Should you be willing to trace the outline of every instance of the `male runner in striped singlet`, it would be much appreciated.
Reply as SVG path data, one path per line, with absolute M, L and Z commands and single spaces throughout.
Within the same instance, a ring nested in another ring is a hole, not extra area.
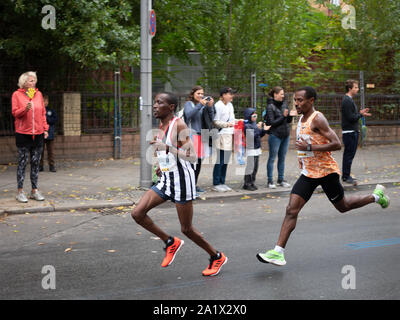
M 299 212 L 311 197 L 316 187 L 320 185 L 331 202 L 339 212 L 343 212 L 362 207 L 373 202 L 377 202 L 383 209 L 389 206 L 389 197 L 384 194 L 384 187 L 381 185 L 377 185 L 372 195 L 362 195 L 345 196 L 344 191 L 339 179 L 340 171 L 338 165 L 332 156 L 330 151 L 340 150 L 341 146 L 341 142 L 336 134 L 330 127 L 327 120 L 322 113 L 315 110 L 314 105 L 317 95 L 315 89 L 311 87 L 303 87 L 295 92 L 294 100 L 298 114 L 302 114 L 298 122 L 296 146 L 300 168 L 302 168 L 301 175 L 293 187 L 277 244 L 274 249 L 266 252 L 257 254 L 258 260 L 264 263 L 271 263 L 280 266 L 287 264 L 284 258 L 284 249 L 291 233 L 295 228 Z
M 171 93 L 161 93 L 156 96 L 153 108 L 154 116 L 161 121 L 159 134 L 151 143 L 155 150 L 159 164 L 158 173 L 160 178 L 158 183 L 146 192 L 132 212 L 132 217 L 138 224 L 164 241 L 166 254 L 161 266 L 166 267 L 172 263 L 176 254 L 185 242 L 177 237 L 173 237 L 166 233 L 157 226 L 146 213 L 153 208 L 169 200 L 175 203 L 181 227 L 181 231 L 190 239 L 207 252 L 210 256 L 210 262 L 207 268 L 201 273 L 205 276 L 214 276 L 218 274 L 221 268 L 228 260 L 226 256 L 212 247 L 192 225 L 193 209 L 192 200 L 196 198 L 195 175 L 192 165 L 197 159 L 189 134 L 188 128 L 182 119 L 175 117 L 175 109 L 178 104 L 178 98 Z

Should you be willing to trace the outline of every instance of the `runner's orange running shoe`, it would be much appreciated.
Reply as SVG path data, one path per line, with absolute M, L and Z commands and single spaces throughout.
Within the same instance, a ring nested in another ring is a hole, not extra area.
M 220 271 L 222 267 L 228 260 L 228 259 L 222 252 L 218 254 L 221 256 L 219 257 L 211 257 L 209 266 L 202 272 L 203 276 L 216 276 Z
M 174 237 L 174 242 L 165 248 L 166 254 L 164 259 L 161 265 L 162 267 L 166 267 L 173 263 L 176 254 L 183 245 L 184 243 L 184 241 L 176 237 Z

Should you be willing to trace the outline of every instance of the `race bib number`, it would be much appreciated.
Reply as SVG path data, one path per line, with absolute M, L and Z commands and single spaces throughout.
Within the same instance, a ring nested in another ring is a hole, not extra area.
M 313 157 L 314 155 L 315 154 L 311 151 L 302 151 L 298 150 L 297 152 L 297 156 L 300 158 L 309 157 Z
M 304 151 L 298 150 L 297 153 L 297 157 L 300 158 L 310 157 L 314 157 L 314 152 L 312 151 Z M 305 141 L 309 144 L 311 144 L 311 140 L 309 135 L 307 134 L 300 134 L 298 135 L 297 136 L 297 140 L 299 140 L 301 139 Z
M 167 172 L 174 171 L 176 168 L 177 167 L 176 160 L 173 154 L 169 152 L 170 153 L 166 153 L 165 149 L 161 151 L 157 151 L 157 157 L 159 164 L 160 170 L 163 172 Z

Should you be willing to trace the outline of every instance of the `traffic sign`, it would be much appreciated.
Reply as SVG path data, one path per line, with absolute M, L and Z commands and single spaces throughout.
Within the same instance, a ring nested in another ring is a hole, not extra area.
M 156 32 L 156 18 L 155 11 L 152 9 L 150 12 L 150 17 L 149 15 L 150 20 L 149 27 L 150 34 L 153 38 Z

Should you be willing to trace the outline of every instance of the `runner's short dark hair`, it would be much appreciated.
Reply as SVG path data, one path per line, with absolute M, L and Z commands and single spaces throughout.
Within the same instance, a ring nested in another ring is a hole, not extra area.
M 305 91 L 305 96 L 307 99 L 314 98 L 314 102 L 315 100 L 316 102 L 317 96 L 316 90 L 313 87 L 309 86 L 305 86 L 296 90 L 296 92 L 303 91 Z
M 175 111 L 178 106 L 178 99 L 176 95 L 170 92 L 163 92 L 159 94 L 163 94 L 167 96 L 166 102 L 167 100 L 168 104 L 172 104 L 176 107 L 174 109 Z

